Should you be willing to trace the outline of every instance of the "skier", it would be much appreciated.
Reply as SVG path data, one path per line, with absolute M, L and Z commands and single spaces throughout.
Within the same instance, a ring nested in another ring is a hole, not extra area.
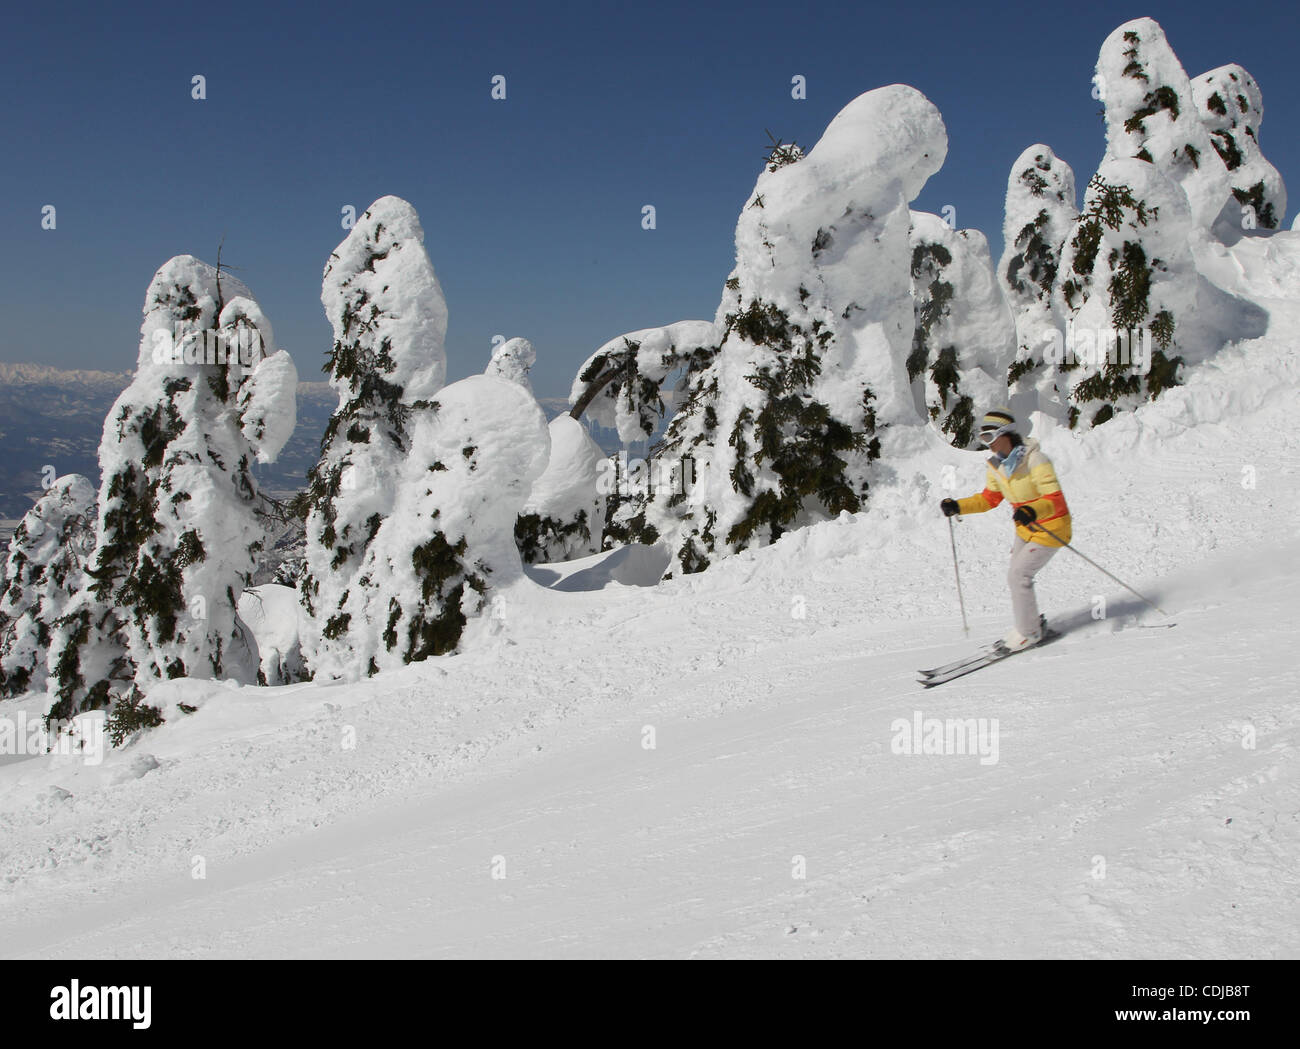
M 945 516 L 984 512 L 1000 504 L 1005 497 L 1011 500 L 1016 528 L 1012 546 L 1008 580 L 1016 624 L 1001 643 L 1014 652 L 1040 643 L 1045 623 L 1040 617 L 1033 585 L 1034 576 L 1072 536 L 1071 516 L 1051 462 L 1041 451 L 1037 440 L 1023 441 L 1016 429 L 1015 419 L 1005 407 L 988 410 L 979 425 L 978 440 L 994 454 L 987 462 L 985 488 L 979 493 L 959 500 L 947 498 L 939 504 Z M 1027 527 L 1034 523 L 1050 528 L 1052 534 Z

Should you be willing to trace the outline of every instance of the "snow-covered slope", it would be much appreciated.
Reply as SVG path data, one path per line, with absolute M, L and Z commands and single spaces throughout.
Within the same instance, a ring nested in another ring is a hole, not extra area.
M 1292 424 L 1300 391 L 1299 310 L 1265 286 L 1297 259 L 1300 235 L 1288 233 L 1226 251 L 1220 265 L 1272 309 L 1270 334 L 1228 350 L 1154 403 L 1079 436 L 1041 421 L 1074 515 L 1076 546 L 1175 614 L 1174 630 L 1136 628 L 1164 620 L 1067 551 L 1041 573 L 1039 596 L 1065 639 L 934 691 L 920 690 L 913 670 L 948 660 L 1004 629 L 1007 521 L 1001 512 L 962 520 L 956 530 L 973 639 L 962 639 L 939 497 L 980 487 L 983 462 L 928 433 L 864 514 L 846 515 L 661 585 L 567 589 L 576 571 L 538 568 L 503 591 L 495 614 L 471 624 L 465 652 L 345 686 L 257 689 L 181 680 L 158 689 L 168 723 L 92 767 L 63 756 L 11 760 L 0 769 L 0 944 L 13 956 L 540 956 L 1293 956 L 1300 911 L 1300 786 L 1293 615 L 1300 546 L 1285 526 L 1300 510 L 1300 440 Z M 997 757 L 895 754 L 896 722 L 922 717 L 998 719 Z M 38 713 L 37 703 L 15 700 L 0 711 Z

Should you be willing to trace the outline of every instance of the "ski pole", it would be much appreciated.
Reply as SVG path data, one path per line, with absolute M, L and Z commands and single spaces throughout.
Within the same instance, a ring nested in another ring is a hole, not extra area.
M 1031 521 L 1028 526 L 1031 530 L 1040 531 L 1050 536 L 1063 546 L 1075 553 L 1104 574 L 1165 616 L 1170 617 L 1168 613 L 1153 602 L 1128 585 L 1058 536 L 1051 530 Z
M 964 636 L 968 637 L 969 633 L 962 592 L 955 541 L 955 534 L 953 518 L 948 516 L 950 531 L 950 542 L 952 549 L 957 590 L 963 623 Z

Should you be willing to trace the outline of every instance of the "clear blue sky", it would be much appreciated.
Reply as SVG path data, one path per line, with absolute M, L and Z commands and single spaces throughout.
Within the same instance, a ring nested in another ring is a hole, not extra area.
M 934 211 L 955 205 L 959 226 L 983 229 L 998 254 L 1007 170 L 1023 147 L 1044 140 L 1075 168 L 1081 189 L 1101 156 L 1105 135 L 1089 81 L 1101 41 L 1119 23 L 1146 14 L 1159 20 L 1190 76 L 1235 60 L 1255 75 L 1265 95 L 1262 147 L 1300 199 L 1300 80 L 1295 53 L 1300 17 L 1292 3 L 1006 4 L 751 2 L 721 4 L 184 4 L 26 4 L 6 12 L 0 221 L 2 257 L 0 359 L 113 370 L 134 367 L 142 298 L 153 271 L 170 256 L 186 252 L 214 262 L 218 244 L 260 301 L 305 378 L 316 378 L 331 336 L 318 300 L 323 263 L 342 235 L 339 210 L 393 192 L 416 205 L 449 307 L 449 379 L 483 370 L 494 334 L 529 337 L 539 351 L 533 386 L 543 396 L 565 394 L 575 368 L 599 344 L 627 330 L 713 314 L 732 263 L 734 221 L 760 168 L 766 129 L 810 147 L 839 108 L 861 92 L 896 81 L 915 85 L 941 108 L 951 138 L 948 160 L 914 207 Z M 491 101 L 490 78 L 507 76 L 508 100 Z M 40 208 L 56 205 L 58 230 L 40 230 Z M 792 75 L 807 76 L 808 100 L 790 99 Z M 192 75 L 207 76 L 207 101 L 190 99 Z M 658 230 L 640 229 L 640 208 L 656 206 Z

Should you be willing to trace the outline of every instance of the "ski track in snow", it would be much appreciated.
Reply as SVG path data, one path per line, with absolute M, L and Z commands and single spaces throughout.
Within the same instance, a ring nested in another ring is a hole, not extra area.
M 98 769 L 44 757 L 0 765 L 0 954 L 23 957 L 267 956 L 1294 957 L 1300 920 L 1300 838 L 1294 614 L 1300 545 L 1293 537 L 1300 444 L 1290 430 L 1294 384 L 1227 424 L 1206 423 L 1130 452 L 1116 449 L 1058 464 L 1076 522 L 1075 545 L 1174 613 L 1175 630 L 1126 629 L 1161 619 L 1066 550 L 1039 575 L 1041 605 L 1071 632 L 1055 644 L 926 692 L 914 680 L 915 669 L 948 661 L 1006 629 L 1007 514 L 993 512 L 957 525 L 971 636 L 962 639 L 939 489 L 859 515 L 790 534 L 772 547 L 659 586 L 563 594 L 523 583 L 508 593 L 504 626 L 480 625 L 466 652 L 348 686 L 241 689 L 188 681 L 202 708 L 110 754 Z M 891 754 L 892 720 L 925 716 L 1000 719 L 1000 760 Z M 0 705 L 0 714 L 43 709 L 36 697 Z M 979 488 L 983 464 L 972 456 L 962 491 Z M 1091 619 L 1094 594 L 1109 598 L 1108 619 Z M 1242 464 L 1258 468 L 1256 488 L 1241 487 Z M 194 856 L 205 858 L 206 879 L 189 876 Z M 806 858 L 807 878 L 792 878 L 793 857 Z M 641 747 L 645 725 L 656 728 L 656 749 Z M 346 725 L 356 729 L 356 749 L 340 746 Z M 504 857 L 506 878 L 490 877 L 495 856 Z M 1241 745 L 1246 725 L 1258 734 L 1254 750 Z

